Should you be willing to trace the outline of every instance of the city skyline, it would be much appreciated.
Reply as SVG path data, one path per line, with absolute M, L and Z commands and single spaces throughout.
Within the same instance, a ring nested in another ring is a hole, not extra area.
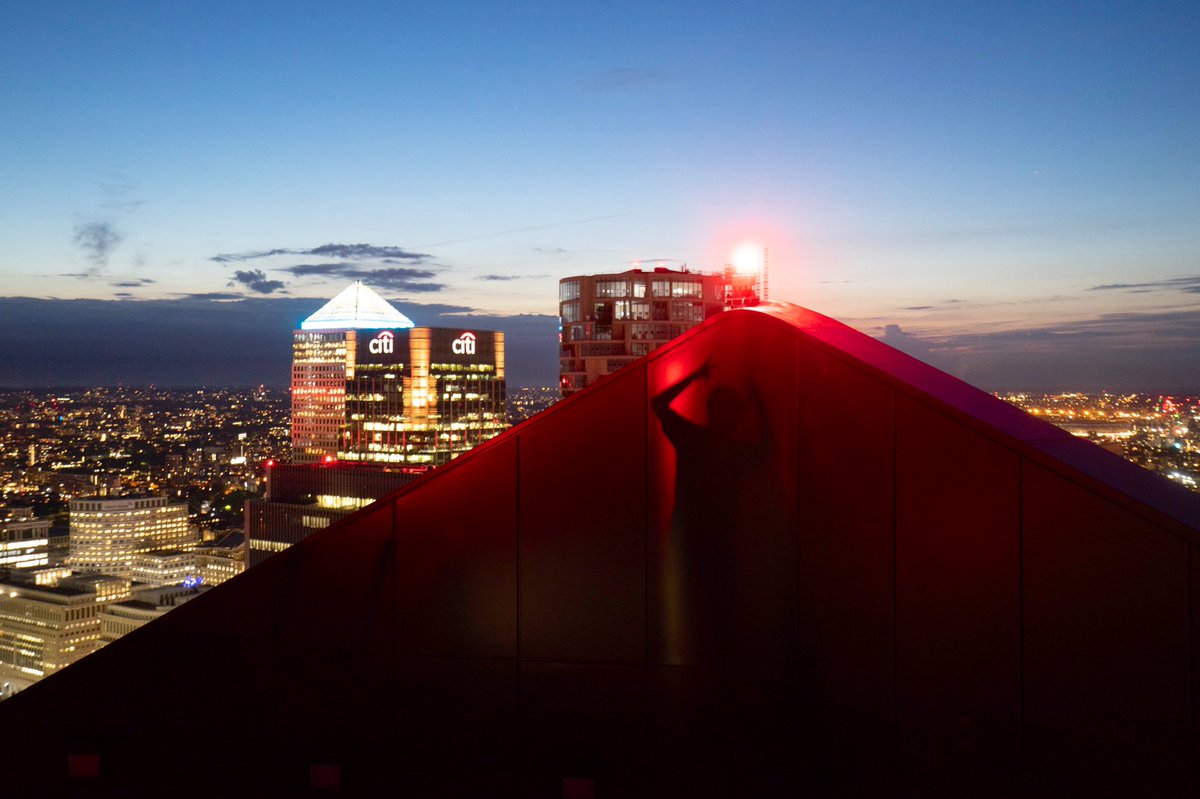
M 0 155 L 0 214 L 9 224 L 0 265 L 0 324 L 7 346 L 0 386 L 181 381 L 172 369 L 191 331 L 204 330 L 214 358 L 193 366 L 194 383 L 283 383 L 287 330 L 348 282 L 363 278 L 421 324 L 443 324 L 442 316 L 475 313 L 511 336 L 513 383 L 553 382 L 555 348 L 531 343 L 554 323 L 557 280 L 568 275 L 616 271 L 637 261 L 715 271 L 746 241 L 771 248 L 771 296 L 831 315 L 983 387 L 1191 389 L 1200 357 L 1200 161 L 1193 150 L 1200 128 L 1200 12 L 1193 4 L 1099 5 L 980 9 L 948 5 L 901 13 L 877 3 L 835 8 L 768 3 L 734 13 L 714 5 L 495 9 L 482 3 L 447 11 L 368 4 L 333 14 L 319 6 L 86 7 L 64 4 L 2 11 L 5 152 Z M 104 353 L 80 342 L 89 331 L 107 342 L 141 344 Z M 64 358 L 61 378 L 38 370 L 49 352 Z M 522 365 L 515 328 L 530 328 L 527 360 Z M 269 325 L 275 349 L 246 345 Z

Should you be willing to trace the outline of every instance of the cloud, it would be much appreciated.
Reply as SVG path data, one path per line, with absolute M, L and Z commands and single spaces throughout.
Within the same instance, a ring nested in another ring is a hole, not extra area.
M 146 278 L 136 278 L 132 279 L 127 279 L 112 283 L 111 286 L 118 288 L 133 288 L 148 285 L 155 283 L 154 279 Z
M 1129 283 L 1107 284 L 1090 287 L 1087 291 L 1125 291 L 1129 293 L 1147 293 L 1153 291 L 1176 291 L 1186 293 L 1200 293 L 1200 275 L 1170 278 L 1142 283 Z
M 522 281 L 531 280 L 538 281 L 545 280 L 551 275 L 475 275 L 475 281 L 486 281 L 492 283 L 496 283 L 512 281 Z
M 295 277 L 318 276 L 328 276 L 333 275 L 342 276 L 346 270 L 356 269 L 356 265 L 349 263 L 336 263 L 298 264 L 282 268 L 278 271 L 287 272 Z
M 533 250 L 540 253 L 547 254 L 565 254 L 569 251 L 565 249 L 556 247 L 556 248 L 535 247 Z
M 93 221 L 76 223 L 73 234 L 73 242 L 92 263 L 96 270 L 106 267 L 111 254 L 124 238 L 123 234 L 117 231 L 111 222 L 104 221 Z
M 233 300 L 242 300 L 246 297 L 240 293 L 224 292 L 202 292 L 198 293 L 185 293 L 176 295 L 182 300 L 218 301 Z
M 281 255 L 297 254 L 298 251 L 287 249 L 275 249 L 271 250 L 248 251 L 240 253 L 220 254 L 210 257 L 209 260 L 220 263 L 238 262 Z
M 1027 325 L 1003 330 L 936 332 L 914 335 L 894 324 L 887 325 L 881 338 L 885 343 L 973 384 L 990 390 L 1009 389 L 1051 390 L 1194 391 L 1199 389 L 1194 364 L 1200 361 L 1200 309 L 1179 309 L 1142 313 L 1128 312 L 1104 314 L 1091 318 L 1047 325 Z
M 392 259 L 412 263 L 421 263 L 430 258 L 429 254 L 410 251 L 398 246 L 378 246 L 364 243 L 352 244 L 329 243 L 312 248 L 280 248 L 219 254 L 209 258 L 212 262 L 223 263 L 235 263 L 284 255 L 293 256 L 310 256 L 357 259 Z
M 136 186 L 124 176 L 115 174 L 100 183 L 100 189 L 104 199 L 100 207 L 107 211 L 113 212 L 119 215 L 126 215 L 135 211 L 145 204 L 144 200 L 130 198 Z
M 407 251 L 400 247 L 392 246 L 377 246 L 366 244 L 325 244 L 300 254 L 313 255 L 323 257 L 346 258 L 383 258 L 396 259 L 404 261 L 419 262 L 432 257 L 428 254 Z
M 423 282 L 436 276 L 436 271 L 409 267 L 393 267 L 371 268 L 344 262 L 332 262 L 313 264 L 296 264 L 279 270 L 298 277 L 322 276 L 364 281 L 375 288 L 414 292 L 436 292 L 443 289 L 445 285 L 439 283 Z
M 919 305 L 917 306 L 906 306 L 901 310 L 916 311 L 931 310 L 935 306 L 925 305 Z
M 596 91 L 619 90 L 667 82 L 674 77 L 673 73 L 664 69 L 644 68 L 618 67 L 595 73 L 584 79 L 582 86 L 585 90 Z
M 180 300 L 246 300 L 246 295 L 233 292 L 197 292 L 193 294 L 178 294 Z
M 270 294 L 283 288 L 285 284 L 282 280 L 268 279 L 263 270 L 235 270 L 234 279 L 229 283 L 230 287 L 236 283 L 241 283 L 256 293 L 265 294 Z
M 413 273 L 427 272 L 429 270 L 416 270 L 398 267 L 373 270 L 355 270 L 349 275 L 379 288 L 397 291 L 428 293 L 441 291 L 445 287 L 442 283 L 423 282 L 408 274 Z

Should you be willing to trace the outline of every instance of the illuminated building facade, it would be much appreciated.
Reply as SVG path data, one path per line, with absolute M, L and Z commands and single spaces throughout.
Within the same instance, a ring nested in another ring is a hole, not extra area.
M 104 646 L 162 616 L 171 610 L 206 591 L 208 587 L 197 585 L 164 585 L 135 591 L 129 598 L 103 606 L 99 613 L 99 646 Z
M 216 586 L 245 571 L 247 559 L 245 536 L 241 533 L 231 533 L 217 540 L 200 545 L 194 551 L 197 572 L 202 584 L 206 586 Z
M 248 499 L 245 504 L 245 528 L 249 546 L 248 555 L 249 565 L 255 565 L 361 508 L 415 480 L 420 474 L 411 471 L 395 470 L 348 462 L 311 464 L 270 463 L 266 470 L 266 495 L 261 499 Z
M 187 503 L 174 503 L 165 497 L 137 497 L 103 498 L 92 497 L 70 501 L 70 564 L 76 571 L 91 571 L 128 577 L 132 575 L 134 559 L 137 555 L 158 550 L 176 550 L 191 549 L 198 540 L 188 523 Z
M 135 582 L 153 586 L 178 586 L 190 578 L 198 578 L 198 572 L 195 552 L 190 550 L 159 550 L 135 555 L 132 566 L 132 578 Z
M 347 461 L 421 470 L 440 465 L 506 429 L 504 335 L 497 331 L 418 327 L 363 284 L 356 282 L 303 322 L 293 337 L 292 422 L 293 460 L 297 463 Z
M 34 568 L 48 565 L 49 533 L 51 522 L 49 518 L 39 519 L 33 515 L 32 508 L 25 507 L 0 508 L 0 568 Z
M 757 275 L 739 273 L 730 266 L 721 274 L 680 271 L 660 267 L 649 271 L 634 269 L 619 273 L 568 277 L 559 282 L 560 352 L 560 393 L 565 397 L 593 384 L 601 378 L 627 365 L 716 314 L 728 309 L 757 304 Z
M 100 611 L 105 604 L 128 596 L 130 583 L 127 579 L 90 575 L 58 579 L 48 583 L 38 580 L 32 572 L 12 571 L 7 578 L 0 578 L 0 679 L 19 690 L 95 651 L 100 645 Z

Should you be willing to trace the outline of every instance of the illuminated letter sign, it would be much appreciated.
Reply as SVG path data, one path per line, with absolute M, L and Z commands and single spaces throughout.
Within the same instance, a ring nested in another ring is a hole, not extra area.
M 371 353 L 376 354 L 392 354 L 394 350 L 394 334 L 390 331 L 382 331 L 374 338 L 369 343 L 368 348 Z
M 455 354 L 464 355 L 474 355 L 476 352 L 476 337 L 471 332 L 463 332 L 452 344 L 452 350 Z

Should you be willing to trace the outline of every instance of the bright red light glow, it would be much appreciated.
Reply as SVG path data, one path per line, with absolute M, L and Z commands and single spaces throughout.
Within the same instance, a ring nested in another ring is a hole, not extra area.
M 272 468 L 275 464 L 275 460 L 273 459 L 268 459 L 265 464 L 266 468 Z
M 324 458 L 324 462 L 328 464 L 333 463 L 335 459 L 332 455 L 326 455 Z
M 746 243 L 736 248 L 732 254 L 732 264 L 740 274 L 752 274 L 761 272 L 763 263 L 763 250 L 761 246 L 755 243 Z

